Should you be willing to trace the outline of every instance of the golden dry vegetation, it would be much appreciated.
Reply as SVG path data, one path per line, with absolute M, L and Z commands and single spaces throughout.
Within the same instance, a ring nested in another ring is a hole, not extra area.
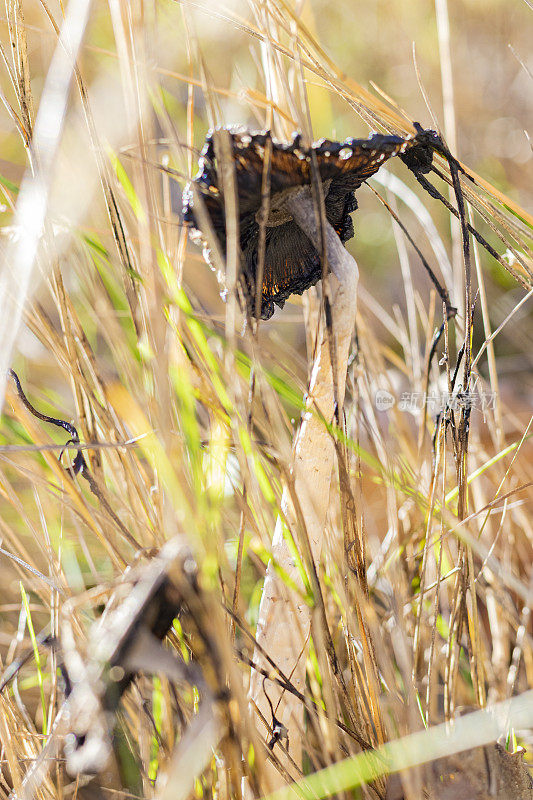
M 360 268 L 356 332 L 351 346 L 343 424 L 326 419 L 348 481 L 334 471 L 323 558 L 314 566 L 302 556 L 300 600 L 313 610 L 303 730 L 288 732 L 301 740 L 305 758 L 282 774 L 287 781 L 316 773 L 323 776 L 303 796 L 384 796 L 384 775 L 447 754 L 442 730 L 375 759 L 360 753 L 451 719 L 459 707 L 479 708 L 522 696 L 517 725 L 503 718 L 493 731 L 484 717 L 458 730 L 457 751 L 501 739 L 507 752 L 531 748 L 533 665 L 531 630 L 533 528 L 531 415 L 533 395 L 531 124 L 532 116 L 531 10 L 529 0 L 350 2 L 259 0 L 232 3 L 186 2 L 5 0 L 1 22 L 0 203 L 2 266 L 1 366 L 15 368 L 28 398 L 42 413 L 73 422 L 85 445 L 86 471 L 74 477 L 64 468 L 76 449 L 57 457 L 70 434 L 32 417 L 8 379 L 0 435 L 0 663 L 8 679 L 0 697 L 0 795 L 4 797 L 240 797 L 242 776 L 249 796 L 262 797 L 271 789 L 265 764 L 284 744 L 267 749 L 273 720 L 259 720 L 246 702 L 260 594 L 312 361 L 313 322 L 304 324 L 307 299 L 293 299 L 255 330 L 220 299 L 218 281 L 181 225 L 181 196 L 209 127 L 239 123 L 287 138 L 298 128 L 313 138 L 365 137 L 372 130 L 410 134 L 413 120 L 442 132 L 451 150 L 478 181 L 461 178 L 469 221 L 497 252 L 497 260 L 471 239 L 471 280 L 464 269 L 460 225 L 443 205 L 425 193 L 399 159 L 358 190 L 351 251 Z M 200 670 L 222 708 L 219 736 L 192 736 L 192 754 L 180 748 L 202 710 L 201 693 L 192 678 L 180 685 L 157 669 L 136 676 L 115 713 L 99 720 L 114 735 L 110 766 L 93 778 L 68 775 L 62 745 L 69 728 L 62 663 L 94 656 L 94 627 L 107 605 L 115 609 L 164 544 L 178 535 L 188 544 L 198 572 L 198 596 L 183 595 L 165 647 Z M 417 254 L 381 201 L 396 213 L 459 308 L 429 365 L 432 340 L 443 321 L 441 304 Z M 364 554 L 367 593 L 344 548 L 351 534 Z M 457 364 L 457 386 L 474 398 L 473 409 L 445 398 Z M 429 177 L 455 208 L 449 167 L 440 159 L 441 178 Z M 403 781 L 405 797 L 421 798 L 423 774 L 414 770 Z M 286 533 L 302 553 L 302 525 Z M 474 302 L 471 328 L 464 304 Z

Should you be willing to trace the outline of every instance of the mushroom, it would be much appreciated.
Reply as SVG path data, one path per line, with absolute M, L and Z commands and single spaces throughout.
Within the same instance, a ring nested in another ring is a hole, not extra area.
M 350 139 L 340 142 L 323 139 L 306 148 L 297 133 L 291 143 L 280 143 L 272 138 L 270 132 L 250 133 L 242 130 L 228 129 L 235 170 L 235 181 L 238 203 L 240 249 L 242 256 L 242 284 L 251 315 L 255 316 L 256 281 L 259 263 L 260 237 L 265 154 L 270 151 L 270 182 L 269 213 L 265 225 L 265 245 L 261 291 L 260 318 L 269 319 L 274 312 L 274 304 L 281 308 L 290 295 L 299 294 L 318 282 L 322 276 L 317 216 L 311 193 L 312 175 L 318 173 L 322 185 L 325 207 L 325 229 L 328 266 L 335 273 L 349 267 L 342 245 L 355 234 L 350 215 L 358 206 L 353 192 L 392 156 L 418 153 L 418 158 L 432 159 L 428 139 L 432 135 L 418 127 L 416 134 L 408 137 L 374 134 L 367 139 Z M 204 255 L 210 264 L 212 257 L 202 227 L 202 220 L 208 220 L 222 253 L 226 252 L 225 206 L 218 167 L 215 143 L 216 130 L 208 134 L 199 162 L 199 172 L 184 191 L 184 221 L 190 227 L 192 238 L 204 244 Z M 313 160 L 318 171 L 313 173 Z

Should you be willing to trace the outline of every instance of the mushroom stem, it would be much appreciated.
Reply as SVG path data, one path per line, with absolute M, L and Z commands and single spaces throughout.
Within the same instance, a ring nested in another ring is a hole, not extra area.
M 327 278 L 332 320 L 332 331 L 328 330 L 322 319 L 318 335 L 318 348 L 311 375 L 304 413 L 294 443 L 290 485 L 285 486 L 282 498 L 282 511 L 290 532 L 284 532 L 283 517 L 278 518 L 272 542 L 272 561 L 268 566 L 259 612 L 257 632 L 258 647 L 254 655 L 254 662 L 271 673 L 271 667 L 260 653 L 265 651 L 299 691 L 304 693 L 312 609 L 303 599 L 304 589 L 293 551 L 288 543 L 291 535 L 298 544 L 303 536 L 308 538 L 311 554 L 317 568 L 322 555 L 326 515 L 329 504 L 331 480 L 335 460 L 334 443 L 323 420 L 333 421 L 336 401 L 341 407 L 344 399 L 347 365 L 355 321 L 358 269 L 355 261 L 345 249 L 333 228 L 326 222 L 325 229 L 328 264 L 332 272 Z M 294 695 L 284 692 L 275 682 L 267 681 L 265 686 L 260 672 L 252 671 L 250 689 L 252 714 L 256 707 L 271 726 L 273 707 L 277 719 L 288 731 L 289 756 L 301 767 L 302 759 L 303 705 Z M 309 188 L 291 199 L 287 207 L 294 219 L 319 252 L 319 224 Z M 267 772 L 267 791 L 279 787 L 286 782 L 270 763 Z M 275 745 L 277 755 L 290 775 L 296 777 L 293 765 L 279 745 Z M 297 498 L 301 517 L 295 509 L 293 498 Z M 258 723 L 266 739 L 272 736 Z M 305 546 L 299 548 L 302 555 L 310 551 Z M 335 392 L 333 375 L 339 381 Z M 334 370 L 331 363 L 332 353 L 336 362 Z M 289 577 L 288 581 L 279 576 L 284 573 Z M 338 551 L 337 543 L 333 543 L 334 551 Z
M 304 187 L 301 191 L 292 194 L 285 203 L 285 207 L 300 228 L 310 240 L 319 254 L 321 252 L 320 237 L 320 217 L 309 187 Z M 355 260 L 346 249 L 332 226 L 324 218 L 324 231 L 326 239 L 326 247 L 328 266 L 341 283 L 348 283 L 358 279 L 358 268 Z

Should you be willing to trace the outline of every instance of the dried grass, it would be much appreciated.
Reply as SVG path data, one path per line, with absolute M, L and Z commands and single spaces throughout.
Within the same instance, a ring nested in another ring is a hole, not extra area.
M 252 47 L 265 82 L 239 93 L 209 72 L 209 37 L 198 28 L 202 13 L 193 2 L 161 8 L 113 2 L 92 7 L 116 43 L 107 112 L 125 117 L 104 137 L 91 107 L 103 83 L 93 70 L 108 69 L 108 54 L 89 37 L 76 65 L 69 61 L 63 79 L 74 80 L 64 134 L 58 119 L 55 144 L 43 165 L 37 122 L 43 102 L 32 93 L 32 26 L 46 27 L 56 38 L 66 22 L 52 4 L 26 22 L 20 0 L 7 0 L 2 95 L 29 165 L 21 190 L 2 180 L 5 206 L 23 208 L 24 184 L 40 180 L 44 233 L 33 255 L 15 242 L 2 272 L 3 360 L 10 361 L 11 341 L 22 350 L 14 360 L 32 403 L 48 414 L 76 420 L 93 484 L 68 473 L 56 460 L 65 440 L 30 416 L 9 384 L 3 417 L 0 479 L 2 570 L 0 650 L 4 669 L 27 653 L 31 655 L 0 696 L 0 795 L 22 798 L 240 796 L 242 776 L 253 797 L 268 793 L 267 758 L 278 764 L 279 745 L 268 751 L 272 719 L 252 720 L 246 702 L 258 601 L 308 375 L 300 316 L 278 311 L 279 324 L 242 332 L 237 296 L 220 311 L 199 254 L 188 248 L 176 209 L 175 174 L 191 175 L 206 124 L 226 123 L 223 102 L 241 102 L 256 119 L 284 137 L 296 126 L 312 137 L 303 88 L 319 81 L 354 120 L 383 131 L 407 133 L 413 129 L 398 106 L 343 75 L 290 3 L 251 1 L 249 16 L 221 7 L 208 10 Z M 331 427 L 343 472 L 334 482 L 327 524 L 328 546 L 314 578 L 304 558 L 300 569 L 314 621 L 307 675 L 305 729 L 289 731 L 305 748 L 304 774 L 361 754 L 361 748 L 418 732 L 452 718 L 459 706 L 481 706 L 525 693 L 533 684 L 531 625 L 533 531 L 530 500 L 533 477 L 529 411 L 519 402 L 519 382 L 503 374 L 497 347 L 502 332 L 514 331 L 519 358 L 528 359 L 527 303 L 522 287 L 502 314 L 491 315 L 490 257 L 472 243 L 472 277 L 467 276 L 451 240 L 431 222 L 435 201 L 386 177 L 387 199 L 425 253 L 431 248 L 445 285 L 464 310 L 480 292 L 475 313 L 448 323 L 437 360 L 427 363 L 442 310 L 398 228 L 394 227 L 404 292 L 392 309 L 363 287 L 348 379 L 344 428 Z M 57 654 L 37 647 L 39 633 L 71 638 L 84 659 L 90 659 L 89 631 L 120 584 L 178 532 L 185 537 L 199 567 L 202 600 L 196 612 L 185 611 L 172 628 L 167 647 L 193 657 L 228 690 L 223 732 L 215 755 L 209 716 L 200 718 L 195 687 L 176 691 L 165 676 L 138 676 L 128 691 L 115 718 L 115 751 L 108 770 L 90 781 L 67 775 L 60 745 L 67 729 Z M 475 185 L 460 177 L 471 225 L 482 227 L 518 286 L 531 288 L 531 215 L 477 175 Z M 465 349 L 457 381 L 475 393 L 492 392 L 494 406 L 469 415 L 466 409 L 407 413 L 398 401 L 384 413 L 376 409 L 376 391 L 417 395 L 450 387 L 462 343 Z M 436 729 L 436 751 L 405 743 L 404 758 L 395 751 L 387 768 L 371 770 L 376 761 L 354 761 L 345 783 L 315 783 L 306 796 L 322 796 L 443 754 L 444 730 Z M 494 732 L 479 721 L 455 749 L 489 742 L 499 733 L 528 745 L 533 727 L 531 698 L 524 695 L 518 731 L 505 720 Z M 159 65 L 157 46 L 167 14 L 175 22 L 178 11 L 184 15 L 176 45 L 188 53 L 182 73 Z M 74 136 L 73 196 L 89 192 L 90 203 L 62 204 L 54 171 Z M 445 96 L 453 104 L 444 2 L 438 3 Z M 182 113 L 177 120 L 163 78 L 186 84 Z M 421 797 L 422 772 L 405 775 L 405 797 Z M 196 723 L 201 731 L 191 752 L 179 748 L 187 728 Z M 237 252 L 235 235 L 227 255 L 230 286 L 236 282 Z M 345 561 L 345 541 L 358 544 L 360 560 Z M 446 138 L 453 142 L 453 107 L 446 105 Z M 86 10 L 68 4 L 82 30 Z M 286 778 L 302 778 L 302 765 L 293 763 Z M 446 164 L 438 159 L 444 183 L 453 184 Z M 43 278 L 39 292 L 28 291 L 38 271 Z M 375 798 L 380 782 L 361 791 Z M 366 583 L 361 581 L 361 555 L 366 559 Z M 453 255 L 438 265 L 444 247 Z

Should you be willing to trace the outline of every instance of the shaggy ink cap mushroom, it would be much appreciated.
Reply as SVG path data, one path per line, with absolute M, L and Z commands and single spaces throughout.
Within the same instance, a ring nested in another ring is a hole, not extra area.
M 413 137 L 410 147 L 405 152 L 400 154 L 401 159 L 411 171 L 417 174 L 426 174 L 431 170 L 433 161 L 433 156 L 435 152 L 440 152 L 446 159 L 451 155 L 447 151 L 439 134 L 432 130 L 425 130 L 419 123 L 415 122 L 414 126 L 417 134 Z
M 289 144 L 273 140 L 269 132 L 251 133 L 241 130 L 229 129 L 235 171 L 238 200 L 239 231 L 244 289 L 251 314 L 255 316 L 255 285 L 258 266 L 261 202 L 265 149 L 268 142 L 272 142 L 270 172 L 270 211 L 266 226 L 266 242 L 261 291 L 261 319 L 269 319 L 274 312 L 274 304 L 282 308 L 289 295 L 302 293 L 322 278 L 321 258 L 309 239 L 295 222 L 285 206 L 290 197 L 312 182 L 312 152 L 316 157 L 318 171 L 323 187 L 326 217 L 343 243 L 353 237 L 354 229 L 350 214 L 358 208 L 354 193 L 361 184 L 375 173 L 384 162 L 396 155 L 405 156 L 412 149 L 416 154 L 416 165 L 424 168 L 431 163 L 431 150 L 427 132 L 423 131 L 409 137 L 375 134 L 366 139 L 350 139 L 340 142 L 323 139 L 305 149 L 299 134 Z M 201 194 L 206 211 L 222 252 L 226 252 L 225 206 L 217 164 L 214 141 L 217 131 L 208 133 L 199 163 L 199 171 L 193 182 Z M 191 229 L 191 237 L 204 243 L 204 256 L 210 262 L 210 250 L 200 229 L 199 216 L 195 212 L 194 191 L 189 183 L 184 193 L 184 221 Z

